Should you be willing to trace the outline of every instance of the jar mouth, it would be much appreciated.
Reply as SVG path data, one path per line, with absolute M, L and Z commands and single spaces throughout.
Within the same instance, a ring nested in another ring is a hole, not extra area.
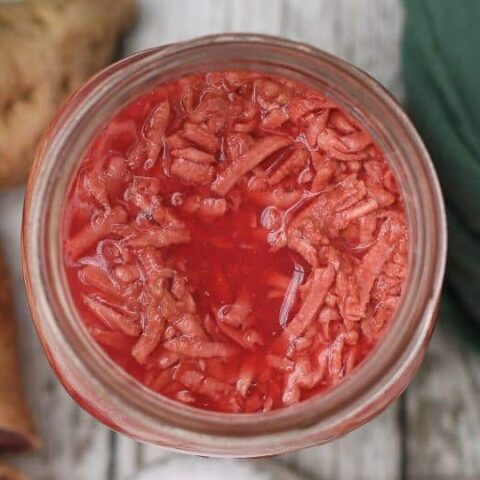
M 281 432 L 284 436 L 281 441 L 286 442 L 299 435 L 312 434 L 314 426 L 333 431 L 340 421 L 352 419 L 372 401 L 388 394 L 392 386 L 425 347 L 425 341 L 432 331 L 446 263 L 446 218 L 439 183 L 425 147 L 405 113 L 389 93 L 371 77 L 344 61 L 308 45 L 270 36 L 242 34 L 209 35 L 195 40 L 148 50 L 126 58 L 99 73 L 66 102 L 47 132 L 41 145 L 28 183 L 23 222 L 23 267 L 29 302 L 37 329 L 40 333 L 47 329 L 64 344 L 66 354 L 81 368 L 97 379 L 99 389 L 109 393 L 112 403 L 141 417 L 147 422 L 158 422 L 162 429 L 172 428 L 171 437 L 181 441 L 185 432 L 198 432 L 203 438 L 224 437 L 241 439 Z M 409 271 L 401 301 L 392 324 L 373 352 L 338 385 L 323 393 L 295 405 L 263 413 L 225 413 L 206 411 L 187 406 L 158 394 L 137 382 L 112 361 L 92 339 L 81 321 L 71 298 L 66 280 L 61 253 L 61 226 L 63 204 L 73 176 L 85 150 L 99 127 L 131 99 L 158 84 L 187 74 L 214 69 L 232 69 L 253 70 L 285 76 L 320 90 L 349 111 L 374 137 L 399 181 L 406 208 L 410 236 Z M 272 452 L 277 451 L 279 445 L 271 445 Z

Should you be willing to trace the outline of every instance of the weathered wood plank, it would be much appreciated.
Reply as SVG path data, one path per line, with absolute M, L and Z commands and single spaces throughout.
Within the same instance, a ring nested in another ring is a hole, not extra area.
M 260 32 L 285 36 L 310 43 L 339 55 L 367 70 L 389 87 L 394 88 L 398 83 L 398 47 L 400 31 L 401 10 L 397 0 L 354 1 L 344 0 L 338 2 L 311 0 L 299 2 L 294 0 L 265 0 L 201 1 L 201 12 L 188 0 L 177 0 L 173 6 L 171 2 L 146 0 L 142 4 L 144 8 L 157 13 L 147 16 L 151 18 L 163 17 L 161 22 L 168 21 L 165 29 L 155 21 L 149 20 L 129 39 L 128 48 L 134 50 L 208 33 L 223 31 L 241 31 Z M 387 480 L 399 478 L 401 455 L 401 440 L 397 425 L 398 409 L 394 406 L 377 420 L 357 432 L 333 444 L 289 455 L 285 461 L 313 475 L 321 474 L 323 479 L 361 479 L 380 478 Z M 165 458 L 165 453 L 155 447 L 143 446 L 141 450 L 142 464 L 159 459 Z M 179 21 L 185 28 L 171 28 Z M 395 20 L 385 24 L 386 18 Z M 168 18 L 163 16 L 168 8 Z
M 125 48 L 128 53 L 159 45 L 183 40 L 210 33 L 224 31 L 224 26 L 230 17 L 228 8 L 222 0 L 203 0 L 199 2 L 195 0 L 182 0 L 173 2 L 150 0 L 143 0 L 139 1 L 141 7 L 140 12 L 139 23 L 136 28 L 126 41 Z
M 142 0 L 140 3 L 142 8 L 141 23 L 130 36 L 126 43 L 126 48 L 129 53 L 154 46 L 183 40 L 203 35 L 231 31 L 259 32 L 279 35 L 282 17 L 282 3 L 277 0 L 221 0 L 203 0 L 199 2 L 195 0 L 180 0 L 173 2 L 150 0 Z
M 109 457 L 108 430 L 78 407 L 59 384 L 49 366 L 37 340 L 27 306 L 20 267 L 20 222 L 23 203 L 23 189 L 0 193 L 0 236 L 5 248 L 15 287 L 15 304 L 17 313 L 22 364 L 27 397 L 43 442 L 43 448 L 39 452 L 12 457 L 11 463 L 16 464 L 35 478 L 41 480 L 83 480 L 89 478 L 105 478 Z
M 471 352 L 464 352 L 464 347 L 460 345 L 451 333 L 442 328 L 437 328 L 426 359 L 409 391 L 407 412 L 409 436 L 408 441 L 408 468 L 409 478 L 416 480 L 438 477 L 451 479 L 464 478 L 479 478 L 480 474 L 480 359 Z
M 395 404 L 373 421 L 339 440 L 325 445 L 304 450 L 280 457 L 281 461 L 293 466 L 298 470 L 307 474 L 312 478 L 320 478 L 324 480 L 369 480 L 373 479 L 392 480 L 400 479 L 401 465 L 401 441 L 398 426 L 398 408 Z
M 139 443 L 123 435 L 111 433 L 115 436 L 115 439 L 113 465 L 113 478 L 107 480 L 126 480 L 134 473 L 142 467 L 141 455 L 142 451 L 142 445 Z
M 282 34 L 294 39 L 309 43 L 339 56 L 363 69 L 372 75 L 399 97 L 402 93 L 400 73 L 399 46 L 403 17 L 403 11 L 399 0 L 350 0 L 324 1 L 305 1 L 299 2 L 288 0 L 283 2 L 284 6 L 282 29 Z
M 399 59 L 398 48 L 400 36 L 401 10 L 399 3 L 395 0 L 342 0 L 335 2 L 319 1 L 305 2 L 285 1 L 284 6 L 282 29 L 282 34 L 311 44 L 340 56 L 362 68 L 372 74 L 389 88 L 399 93 Z M 381 416 L 359 430 L 336 442 L 289 455 L 284 460 L 315 478 L 338 480 L 344 479 L 359 480 L 377 478 L 387 480 L 400 478 L 402 458 L 402 446 L 401 433 L 398 427 L 398 405 L 393 405 Z M 385 17 L 391 20 L 385 23 Z
M 230 31 L 243 31 L 260 32 L 278 35 L 280 33 L 282 5 L 278 0 L 235 0 L 231 1 L 203 0 L 199 9 L 199 2 L 194 0 L 180 0 L 173 3 L 165 1 L 143 0 L 141 4 L 144 10 L 153 14 L 142 15 L 140 27 L 131 35 L 126 44 L 127 51 L 131 52 L 153 46 L 163 44 L 212 33 Z M 124 479 L 122 465 L 124 461 L 132 462 L 132 457 L 139 461 L 140 466 L 165 459 L 171 454 L 159 448 L 145 445 L 141 446 L 139 451 L 137 445 L 124 442 L 125 449 L 117 461 L 120 480 Z M 179 21 L 182 25 L 181 29 L 176 26 Z M 156 18 L 152 22 L 149 18 Z M 164 28 L 163 22 L 167 23 Z

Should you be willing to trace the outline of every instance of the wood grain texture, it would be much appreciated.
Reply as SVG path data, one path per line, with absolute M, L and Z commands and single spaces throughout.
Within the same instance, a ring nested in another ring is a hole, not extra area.
M 106 478 L 109 455 L 109 431 L 77 406 L 71 399 L 57 380 L 48 364 L 34 332 L 26 301 L 20 267 L 20 226 L 23 203 L 23 189 L 2 192 L 0 196 L 0 238 L 4 247 L 15 287 L 15 305 L 17 314 L 22 364 L 25 381 L 26 393 L 42 443 L 42 450 L 33 454 L 13 455 L 8 458 L 8 463 L 16 465 L 36 480 L 89 480 Z
M 440 329 L 436 334 L 426 361 L 417 378 L 404 397 L 371 423 L 334 443 L 275 458 L 276 462 L 284 462 L 306 474 L 306 478 L 320 480 L 453 480 L 480 478 L 480 359 L 451 340 L 449 333 Z M 247 31 L 281 35 L 309 43 L 341 56 L 369 72 L 401 99 L 403 95 L 399 61 L 399 44 L 402 22 L 401 0 L 174 0 L 140 0 L 141 12 L 140 24 L 125 43 L 128 52 L 211 33 L 226 31 Z M 40 350 L 29 320 L 20 279 L 18 243 L 22 191 L 0 194 L 0 235 L 6 240 L 12 270 L 17 280 L 17 310 L 22 321 L 20 327 L 23 364 L 25 368 L 27 391 L 45 446 L 40 453 L 11 460 L 37 479 L 46 480 L 127 480 L 144 465 L 169 458 L 172 454 L 160 449 L 143 445 L 111 432 L 82 412 L 65 393 L 53 376 Z
M 397 421 L 398 415 L 398 406 L 394 405 L 379 417 L 365 426 L 334 442 L 321 446 L 308 449 L 281 457 L 279 460 L 293 466 L 299 471 L 319 480 L 367 480 L 371 479 L 394 480 L 401 480 L 401 439 Z
M 420 480 L 438 477 L 453 479 L 469 478 L 476 479 L 480 477 L 480 364 L 478 356 L 464 350 L 465 347 L 457 343 L 446 330 L 438 328 L 430 345 L 429 353 L 408 393 L 408 469 L 409 479 Z

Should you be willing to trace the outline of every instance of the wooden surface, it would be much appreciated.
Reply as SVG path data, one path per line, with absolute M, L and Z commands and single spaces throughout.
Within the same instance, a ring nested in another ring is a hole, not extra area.
M 443 480 L 480 479 L 480 358 L 456 342 L 447 331 L 438 327 L 426 360 L 414 382 L 400 400 L 370 424 L 342 439 L 327 445 L 275 458 L 306 474 L 306 478 L 322 480 Z M 139 25 L 127 40 L 125 47 L 128 52 L 204 34 L 225 31 L 250 31 L 281 35 L 311 43 L 345 58 L 371 73 L 401 99 L 402 91 L 399 67 L 399 43 L 403 15 L 400 0 L 143 0 Z M 36 453 L 7 457 L 8 461 L 22 467 L 36 480 L 125 480 L 145 464 L 172 455 L 156 448 L 141 445 L 110 431 L 78 408 L 55 379 L 41 351 L 30 321 L 21 280 L 19 257 L 19 233 L 23 191 L 18 190 L 0 194 L 0 234 L 5 243 L 17 284 L 15 301 L 20 320 L 22 360 L 28 397 L 44 443 L 43 449 Z

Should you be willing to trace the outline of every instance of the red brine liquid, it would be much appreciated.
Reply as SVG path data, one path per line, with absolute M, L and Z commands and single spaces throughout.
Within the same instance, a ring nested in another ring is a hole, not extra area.
M 336 104 L 320 93 L 285 79 L 256 73 L 231 71 L 192 75 L 164 85 L 133 101 L 105 125 L 85 154 L 69 192 L 64 219 L 64 260 L 72 297 L 92 336 L 115 362 L 149 388 L 172 399 L 198 408 L 226 412 L 260 412 L 291 405 L 323 392 L 348 376 L 380 341 L 399 304 L 407 269 L 408 239 L 404 208 L 393 174 L 369 134 Z

